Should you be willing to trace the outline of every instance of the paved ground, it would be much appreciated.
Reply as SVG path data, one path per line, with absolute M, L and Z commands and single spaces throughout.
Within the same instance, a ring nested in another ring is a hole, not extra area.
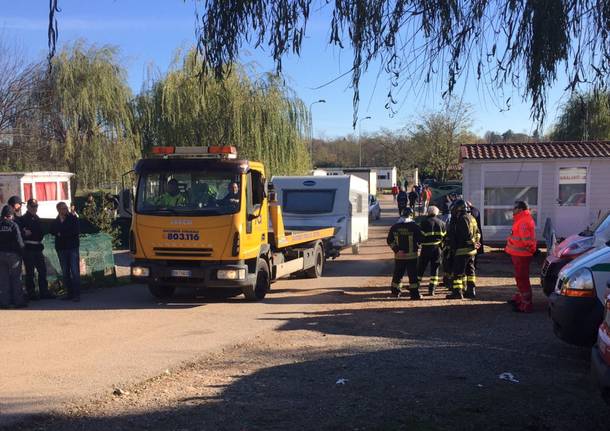
M 357 257 L 348 254 L 329 264 L 322 280 L 286 280 L 274 284 L 272 293 L 263 303 L 246 303 L 238 299 L 220 302 L 184 300 L 165 306 L 154 303 L 143 288 L 135 286 L 93 291 L 78 305 L 48 302 L 35 309 L 2 312 L 0 356 L 8 359 L 0 369 L 0 420 L 11 429 L 54 430 L 345 429 L 461 429 L 596 430 L 607 429 L 608 410 L 588 381 L 588 350 L 565 345 L 554 338 L 545 309 L 545 298 L 536 291 L 536 312 L 530 315 L 513 314 L 504 303 L 512 292 L 508 260 L 498 252 L 486 255 L 482 261 L 478 300 L 455 303 L 436 297 L 417 302 L 389 298 L 387 290 L 391 262 L 383 242 L 387 226 L 396 217 L 385 204 L 384 219 L 371 229 L 372 239 Z M 511 372 L 519 383 L 498 379 L 503 372 Z M 119 386 L 123 395 L 111 394 Z M 45 413 L 32 420 L 33 413 Z M 17 427 L 16 420 L 28 420 Z

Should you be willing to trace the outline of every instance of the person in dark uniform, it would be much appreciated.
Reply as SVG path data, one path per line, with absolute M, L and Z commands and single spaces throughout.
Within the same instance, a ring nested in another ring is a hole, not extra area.
M 429 295 L 433 296 L 439 283 L 439 268 L 441 263 L 442 253 L 442 247 L 446 234 L 446 227 L 444 222 L 438 218 L 439 210 L 435 205 L 428 208 L 427 217 L 421 223 L 421 227 L 423 238 L 422 246 L 419 261 L 419 282 L 421 282 L 427 266 L 430 265 L 430 280 L 428 290 Z
M 467 206 L 464 200 L 460 199 L 455 201 L 452 207 L 451 218 L 448 233 L 449 244 L 452 262 L 452 271 L 451 293 L 447 295 L 447 299 L 463 299 L 464 297 L 474 299 L 476 296 L 475 287 L 476 283 L 475 274 L 474 258 L 479 247 L 480 233 L 474 217 L 467 212 Z M 464 293 L 464 284 L 466 284 L 466 292 Z
M 403 188 L 402 187 L 396 198 L 398 208 L 399 216 L 401 216 L 405 208 L 407 208 L 408 202 L 408 194 L 407 194 L 405 189 Z
M 479 254 L 480 255 L 484 253 L 484 247 L 483 234 L 481 226 L 481 215 L 479 209 L 473 206 L 469 200 L 467 204 L 470 214 L 475 218 L 480 235 L 480 241 L 479 239 L 480 246 L 477 250 L 477 253 L 475 257 L 475 267 L 477 266 Z
M 23 257 L 26 275 L 25 276 L 25 282 L 27 295 L 30 300 L 45 299 L 52 299 L 56 297 L 48 290 L 47 274 L 47 270 L 43 251 L 44 247 L 42 243 L 44 234 L 42 228 L 40 219 L 37 214 L 38 208 L 38 201 L 32 198 L 27 201 L 26 210 L 26 214 L 21 217 L 20 222 L 20 226 L 25 246 Z M 35 270 L 38 274 L 38 294 L 36 291 L 34 280 Z
M 27 303 L 23 291 L 21 284 L 21 256 L 24 246 L 19 227 L 14 221 L 14 210 L 10 205 L 6 205 L 1 209 L 0 230 L 0 308 L 6 308 L 12 305 L 18 308 L 26 307 Z
M 422 243 L 423 237 L 420 227 L 413 220 L 413 211 L 409 208 L 404 208 L 402 215 L 402 221 L 393 225 L 390 230 L 387 237 L 387 244 L 391 247 L 395 254 L 395 264 L 391 287 L 391 291 L 395 296 L 400 296 L 402 284 L 401 281 L 406 270 L 409 280 L 409 290 L 411 299 L 422 299 L 419 291 L 418 272 L 418 253 L 419 245 Z
M 76 302 L 80 301 L 80 277 L 79 236 L 80 232 L 78 218 L 70 213 L 66 202 L 59 202 L 56 207 L 58 212 L 58 216 L 53 222 L 50 229 L 50 233 L 55 236 L 55 246 L 62 272 L 63 283 L 68 293 L 66 297 L 61 299 L 70 299 Z
M 413 185 L 411 192 L 408 193 L 409 206 L 413 211 L 414 213 L 416 204 L 419 198 L 419 195 L 417 191 L 417 187 Z

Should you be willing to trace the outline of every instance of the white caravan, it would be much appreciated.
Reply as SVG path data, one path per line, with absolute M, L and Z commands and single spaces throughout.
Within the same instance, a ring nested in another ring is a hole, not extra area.
M 63 201 L 69 205 L 71 201 L 70 179 L 73 175 L 73 173 L 53 171 L 46 171 L 42 172 L 22 172 L 0 173 L 0 207 L 4 207 L 7 203 L 11 196 L 17 195 L 25 202 L 31 198 L 37 199 L 39 204 L 38 213 L 39 217 L 45 219 L 54 219 L 57 215 L 56 206 L 58 202 Z M 22 209 L 22 215 L 26 210 Z
M 377 171 L 377 188 L 380 190 L 390 190 L 394 185 L 398 185 L 397 169 L 394 165 L 394 167 L 378 167 L 370 168 Z
M 328 176 L 351 175 L 361 178 L 368 182 L 369 194 L 376 196 L 378 188 L 377 179 L 377 173 L 376 168 L 360 167 L 343 167 L 341 168 L 324 168 L 324 170 Z
M 357 254 L 361 243 L 368 239 L 368 183 L 363 179 L 350 175 L 331 176 L 276 176 L 272 178 L 272 183 L 282 208 L 284 222 L 288 229 L 296 229 L 320 227 L 335 227 L 335 235 L 330 242 L 336 251 L 352 246 L 353 253 Z

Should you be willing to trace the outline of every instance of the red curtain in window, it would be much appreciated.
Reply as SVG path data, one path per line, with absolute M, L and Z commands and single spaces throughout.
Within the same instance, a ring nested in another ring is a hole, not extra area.
M 23 185 L 24 201 L 27 201 L 33 197 L 32 194 L 32 183 L 24 183 Z
M 68 198 L 68 182 L 61 182 L 60 185 L 60 195 L 59 199 L 62 200 L 67 200 Z
M 57 200 L 57 183 L 53 182 L 36 182 L 36 197 L 38 201 L 53 201 Z

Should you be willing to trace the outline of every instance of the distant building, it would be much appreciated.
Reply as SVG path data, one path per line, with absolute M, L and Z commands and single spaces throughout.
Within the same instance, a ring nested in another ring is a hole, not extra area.
M 610 141 L 584 141 L 580 142 L 552 142 L 484 144 L 462 145 L 460 150 L 463 164 L 463 196 L 481 211 L 483 236 L 488 241 L 503 241 L 510 233 L 512 222 L 512 211 L 515 200 L 525 200 L 531 207 L 540 237 L 547 218 L 552 220 L 558 237 L 564 237 L 581 231 L 610 208 Z

